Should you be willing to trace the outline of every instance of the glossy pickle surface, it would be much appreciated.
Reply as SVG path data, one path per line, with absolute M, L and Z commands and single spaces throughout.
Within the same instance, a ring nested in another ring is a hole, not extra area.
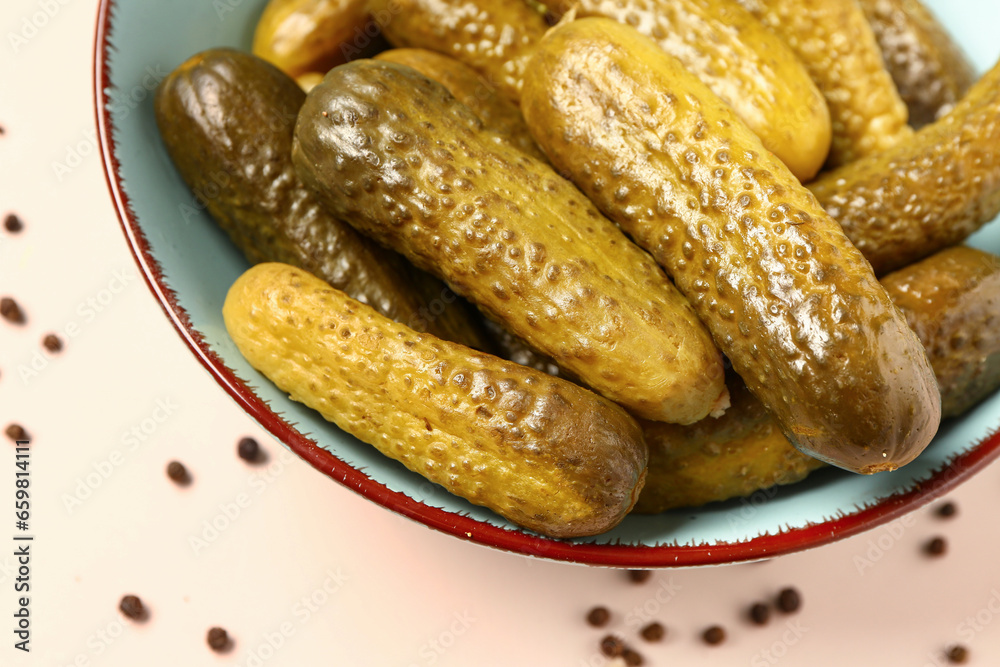
M 978 81 L 949 114 L 918 131 L 911 140 L 823 175 L 808 186 L 825 210 L 840 223 L 846 234 L 871 263 L 878 276 L 909 264 L 936 251 L 959 243 L 1000 213 L 1000 64 L 997 64 Z
M 273 64 L 293 78 L 309 72 L 325 72 L 332 67 L 370 52 L 383 45 L 368 11 L 367 0 L 270 0 L 257 23 L 254 34 L 252 48 L 254 54 Z
M 777 418 L 785 434 L 799 449 L 834 465 L 865 474 L 894 469 L 917 457 L 935 434 L 940 418 L 940 399 L 930 365 L 920 343 L 858 252 L 813 197 L 715 95 L 652 42 L 627 26 L 593 17 L 555 27 L 538 48 L 523 89 L 522 109 L 532 132 L 551 160 L 669 271 L 747 385 Z
M 484 76 L 465 64 L 449 56 L 425 49 L 398 48 L 381 52 L 375 59 L 411 67 L 427 77 L 440 83 L 460 102 L 465 105 L 482 120 L 485 126 L 509 140 L 516 148 L 541 159 L 546 158 L 534 141 L 518 107 L 488 82 Z
M 385 38 L 396 47 L 425 48 L 451 56 L 470 66 L 486 78 L 487 82 L 515 103 L 519 101 L 521 81 L 535 44 L 541 39 L 548 27 L 543 16 L 521 0 L 370 0 L 370 9 L 379 19 Z
M 485 129 L 480 119 L 453 98 L 444 87 L 409 68 L 377 61 L 356 61 L 335 69 L 310 93 L 297 121 L 293 158 L 300 175 L 331 210 L 383 244 L 405 254 L 415 265 L 435 273 L 489 316 L 601 394 L 650 419 L 690 423 L 726 406 L 721 357 L 693 310 L 649 255 L 634 245 L 577 190 L 547 164 L 515 149 Z
M 907 106 L 910 126 L 918 128 L 930 123 L 949 111 L 966 93 L 976 80 L 976 73 L 968 57 L 930 10 L 919 0 L 858 0 L 870 23 L 882 52 L 884 62 L 904 102 Z
M 1000 383 L 1000 257 L 971 247 L 957 246 L 937 253 L 917 263 L 886 276 L 882 280 L 894 302 L 899 306 L 924 345 L 933 366 L 942 395 L 942 413 L 945 418 L 962 414 L 995 390 Z
M 881 52 L 871 27 L 856 0 L 739 0 L 740 4 L 749 10 L 788 44 L 797 54 L 826 100 L 831 119 L 832 141 L 827 167 L 836 167 L 908 140 L 912 134 L 908 121 L 907 109 L 883 63 Z
M 831 147 L 831 123 L 826 101 L 811 79 L 809 73 L 792 49 L 733 0 L 545 0 L 545 4 L 558 16 L 572 8 L 577 17 L 605 17 L 627 24 L 654 40 L 664 51 L 677 58 L 710 89 L 733 108 L 736 113 L 760 138 L 765 147 L 777 155 L 802 182 L 812 179 L 823 165 Z
M 291 78 L 258 57 L 231 49 L 213 49 L 191 57 L 159 84 L 154 104 L 159 133 L 177 170 L 210 214 L 251 262 L 280 261 L 301 267 L 390 317 L 413 327 L 480 348 L 489 348 L 488 340 L 465 306 L 452 297 L 448 308 L 437 314 L 428 309 L 445 288 L 440 282 L 423 277 L 401 257 L 377 245 L 325 210 L 315 195 L 300 182 L 291 160 L 294 124 L 305 95 Z
M 775 485 L 796 483 L 824 464 L 797 451 L 782 433 L 776 422 L 734 373 L 726 376 L 732 405 L 722 417 L 684 426 L 640 421 L 650 453 L 646 483 L 633 512 L 652 513 L 750 495 Z M 1000 257 L 975 249 L 960 246 L 946 249 L 883 278 L 881 282 L 920 339 L 935 372 L 941 395 L 943 417 L 958 417 L 1000 387 Z

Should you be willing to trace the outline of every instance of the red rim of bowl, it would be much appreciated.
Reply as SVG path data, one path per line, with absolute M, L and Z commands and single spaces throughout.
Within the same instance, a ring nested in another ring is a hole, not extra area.
M 442 532 L 486 546 L 532 556 L 591 565 L 643 568 L 721 564 L 768 558 L 826 544 L 875 527 L 922 506 L 976 473 L 1000 454 L 1000 429 L 988 436 L 970 450 L 958 456 L 911 489 L 888 496 L 871 505 L 829 520 L 756 537 L 742 542 L 689 545 L 642 546 L 619 544 L 595 544 L 566 542 L 507 529 L 424 504 L 375 481 L 302 435 L 267 407 L 209 348 L 198 331 L 194 329 L 172 290 L 166 284 L 119 177 L 119 164 L 113 150 L 114 132 L 105 91 L 111 87 L 107 54 L 113 0 L 100 0 L 95 37 L 94 64 L 95 113 L 106 180 L 118 216 L 132 252 L 146 282 L 177 331 L 200 362 L 239 405 L 272 434 L 319 471 L 378 504 Z

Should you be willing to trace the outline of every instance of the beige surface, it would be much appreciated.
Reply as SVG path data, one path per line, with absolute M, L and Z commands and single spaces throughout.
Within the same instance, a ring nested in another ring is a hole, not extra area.
M 628 583 L 620 573 L 531 560 L 467 544 L 392 515 L 287 456 L 231 401 L 190 355 L 137 273 L 113 212 L 94 145 L 90 62 L 96 1 L 71 0 L 16 54 L 6 36 L 40 8 L 37 0 L 7 0 L 0 9 L 0 126 L 0 215 L 14 209 L 27 226 L 18 237 L 0 230 L 0 293 L 18 297 L 30 319 L 24 330 L 0 323 L 0 427 L 15 418 L 34 434 L 35 543 L 32 654 L 14 652 L 8 628 L 14 600 L 9 528 L 0 528 L 0 616 L 8 620 L 0 647 L 0 666 L 253 665 L 307 667 L 318 665 L 426 666 L 603 665 L 594 648 L 601 634 L 581 620 L 591 604 L 605 604 L 618 614 L 612 625 L 643 650 L 649 665 L 881 665 L 943 665 L 938 649 L 962 640 L 973 653 L 968 665 L 1000 664 L 1000 541 L 995 536 L 1000 467 L 992 466 L 954 493 L 960 515 L 945 523 L 927 511 L 835 545 L 761 564 L 662 572 L 641 587 Z M 797 585 L 805 598 L 802 612 L 757 629 L 738 618 L 741 608 L 787 584 Z M 61 355 L 37 362 L 42 369 L 25 383 L 17 375 L 19 364 L 30 365 L 44 333 L 77 327 Z M 71 514 L 62 502 L 118 449 L 123 460 Z M 271 472 L 250 469 L 233 454 L 236 439 L 255 434 L 273 458 Z M 227 528 L 198 553 L 188 543 L 240 499 L 249 501 Z M 120 595 L 138 593 L 153 611 L 148 623 L 135 627 L 115 612 Z M 225 626 L 238 641 L 232 654 L 215 657 L 204 644 L 204 633 L 213 624 Z M 196 479 L 188 490 L 176 490 L 161 472 L 171 457 L 185 461 Z M 669 633 L 662 645 L 645 645 L 634 634 L 646 617 L 663 621 Z M 931 561 L 919 552 L 923 541 L 938 533 L 948 537 L 950 553 L 941 560 Z M 708 649 L 696 638 L 705 625 L 725 624 L 730 638 L 721 647 Z M 6 509 L 13 452 L 1 443 L 0 497 Z M 124 434 L 145 425 L 149 431 L 132 451 Z M 54 168 L 73 161 L 60 180 Z M 282 647 L 269 652 L 267 637 Z

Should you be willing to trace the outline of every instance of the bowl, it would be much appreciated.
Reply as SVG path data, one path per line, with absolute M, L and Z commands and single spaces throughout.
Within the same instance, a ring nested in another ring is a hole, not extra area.
M 387 508 L 460 539 L 526 555 L 587 564 L 639 568 L 715 564 L 760 559 L 824 544 L 874 527 L 917 508 L 963 481 L 1000 454 L 1000 391 L 963 417 L 944 423 L 932 444 L 916 461 L 895 472 L 866 477 L 823 469 L 799 484 L 760 491 L 748 498 L 651 516 L 630 515 L 615 530 L 587 539 L 555 540 L 526 531 L 487 510 L 452 495 L 326 422 L 319 414 L 293 401 L 247 364 L 226 333 L 221 314 L 226 291 L 249 264 L 199 206 L 173 166 L 158 136 L 151 95 L 159 81 L 188 57 L 209 47 L 228 46 L 247 49 L 265 0 L 174 0 L 170 2 L 102 0 L 99 9 L 94 56 L 96 119 L 108 185 L 125 234 L 147 284 L 191 352 L 238 404 L 283 444 L 322 473 Z M 980 71 L 986 71 L 1000 51 L 986 27 L 1000 20 L 1000 6 L 984 1 L 957 6 L 938 0 L 929 4 L 966 47 Z M 993 222 L 970 239 L 969 244 L 1000 254 L 1000 224 Z

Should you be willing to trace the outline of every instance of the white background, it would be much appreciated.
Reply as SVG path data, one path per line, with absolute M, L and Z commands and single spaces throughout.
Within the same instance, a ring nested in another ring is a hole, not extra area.
M 108 196 L 94 131 L 92 60 L 96 0 L 50 0 L 51 14 L 24 43 L 10 43 L 46 4 L 37 0 L 4 0 L 0 12 L 0 180 L 0 216 L 14 210 L 27 226 L 18 236 L 0 230 L 0 293 L 16 297 L 29 317 L 24 328 L 0 322 L 0 427 L 16 420 L 32 434 L 32 653 L 13 650 L 14 575 L 13 534 L 13 448 L 0 447 L 0 665 L 450 665 L 603 665 L 596 645 L 602 634 L 582 621 L 589 606 L 605 603 L 615 614 L 612 625 L 654 665 L 943 665 L 942 648 L 958 641 L 970 647 L 972 665 L 1000 665 L 1000 540 L 996 539 L 1000 468 L 994 465 L 953 493 L 959 516 L 944 522 L 927 507 L 904 519 L 833 545 L 759 564 L 657 572 L 647 584 L 634 585 L 619 571 L 539 561 L 471 545 L 400 518 L 331 481 L 285 452 L 237 407 L 189 353 L 138 274 Z M 800 588 L 804 610 L 759 629 L 745 621 L 745 608 L 788 584 Z M 235 444 L 244 434 L 258 437 L 270 456 L 270 467 L 250 467 L 235 456 Z M 152 612 L 146 623 L 130 623 L 115 610 L 123 593 L 137 593 Z M 220 624 L 236 639 L 233 652 L 219 656 L 207 650 L 205 632 Z M 664 622 L 669 636 L 659 645 L 646 644 L 635 634 L 639 619 Z M 163 474 L 167 461 L 177 458 L 189 466 L 195 483 L 180 490 Z M 714 622 L 726 626 L 730 638 L 720 647 L 705 647 L 698 636 Z M 948 538 L 949 554 L 933 560 L 920 553 L 923 543 L 937 533 Z M 40 339 L 50 331 L 63 335 L 65 350 L 52 356 L 43 350 Z M 203 532 L 212 521 L 229 526 L 214 536 Z M 206 539 L 200 550 L 191 546 L 192 536 Z

